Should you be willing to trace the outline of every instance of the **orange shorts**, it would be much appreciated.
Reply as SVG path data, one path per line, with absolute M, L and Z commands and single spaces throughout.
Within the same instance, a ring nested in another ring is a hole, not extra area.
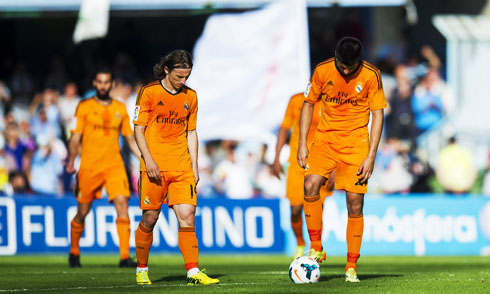
M 296 161 L 290 163 L 287 171 L 286 186 L 286 196 L 289 200 L 291 206 L 299 205 L 303 205 L 304 195 L 304 182 L 305 170 L 299 166 L 299 165 Z M 332 190 L 328 191 L 327 188 L 327 180 L 320 190 L 320 194 L 322 201 L 327 197 L 333 194 Z
M 157 182 L 150 180 L 146 171 L 141 171 L 138 183 L 139 187 L 138 192 L 140 208 L 143 210 L 159 210 L 162 204 L 168 203 L 169 207 L 171 207 L 176 204 L 190 204 L 196 206 L 197 204 L 197 199 L 195 180 L 194 175 L 192 171 L 161 171 L 161 181 Z
M 116 168 L 109 168 L 97 171 L 90 169 L 80 169 L 77 175 L 77 185 L 75 195 L 79 203 L 90 203 L 95 199 L 100 199 L 101 195 L 102 187 L 105 187 L 110 202 L 112 202 L 115 197 L 119 196 L 130 197 L 128 178 L 124 166 Z
M 319 141 L 315 141 L 308 155 L 307 164 L 308 168 L 305 175 L 315 174 L 327 177 L 336 168 L 335 189 L 341 189 L 350 192 L 364 194 L 367 192 L 367 183 L 361 186 L 362 185 L 357 184 L 359 179 L 357 173 L 361 164 L 367 156 L 368 152 L 368 146 L 364 147 L 333 147 L 330 143 Z

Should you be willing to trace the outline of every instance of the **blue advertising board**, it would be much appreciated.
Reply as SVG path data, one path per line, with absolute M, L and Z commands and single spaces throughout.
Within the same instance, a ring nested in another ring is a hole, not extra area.
M 384 196 L 366 195 L 364 207 L 364 233 L 360 255 L 490 255 L 490 199 L 482 196 L 414 195 Z M 295 240 L 290 228 L 288 200 L 268 199 L 236 200 L 220 199 L 200 199 L 196 217 L 196 230 L 201 253 L 292 253 L 295 248 Z M 69 248 L 69 224 L 76 212 L 76 200 L 72 197 L 55 198 L 31 196 L 18 197 L 0 197 L 0 255 L 12 255 L 20 253 L 67 253 Z M 105 200 L 94 201 L 93 207 L 85 222 L 85 232 L 80 242 L 81 252 L 118 252 L 118 238 L 115 223 L 115 208 Z M 345 255 L 347 250 L 345 240 L 347 214 L 344 193 L 337 193 L 332 197 L 327 198 L 324 205 L 322 241 L 328 255 Z M 178 224 L 173 211 L 164 206 L 154 231 L 153 252 L 178 252 Z M 134 251 L 134 234 L 141 216 L 136 198 L 131 198 L 129 212 L 131 223 L 131 247 Z M 305 239 L 308 240 L 305 227 Z
M 275 224 L 280 222 L 279 200 L 254 200 L 200 199 L 196 215 L 196 233 L 199 240 L 201 252 L 280 252 L 284 250 L 284 234 Z M 0 197 L 0 255 L 11 255 L 19 253 L 29 253 L 52 252 L 66 253 L 69 249 L 69 235 L 70 223 L 76 212 L 77 203 L 74 197 L 55 198 L 30 196 L 32 197 Z M 81 252 L 118 252 L 118 238 L 115 223 L 116 214 L 114 207 L 105 200 L 93 202 L 92 209 L 85 221 L 85 230 L 80 242 Z M 164 206 L 154 231 L 152 252 L 178 252 L 178 223 L 173 211 Z M 142 214 L 136 198 L 131 198 L 129 212 L 131 227 L 131 248 L 134 249 L 134 234 Z

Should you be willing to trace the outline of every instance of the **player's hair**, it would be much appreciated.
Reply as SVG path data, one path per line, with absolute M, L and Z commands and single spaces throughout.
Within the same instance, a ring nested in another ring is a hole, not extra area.
M 101 66 L 97 68 L 95 72 L 94 79 L 95 79 L 98 74 L 110 74 L 111 78 L 112 81 L 113 79 L 113 74 L 110 68 L 106 66 Z
M 174 50 L 162 58 L 159 63 L 155 64 L 153 71 L 155 78 L 160 80 L 166 77 L 165 71 L 165 67 L 167 67 L 170 73 L 174 69 L 178 68 L 181 69 L 188 69 L 193 67 L 192 59 L 191 55 L 188 51 L 181 49 L 177 50 Z
M 357 38 L 351 37 L 344 37 L 337 42 L 335 53 L 336 59 L 340 62 L 344 64 L 349 66 L 353 65 L 357 63 L 361 60 L 362 56 L 362 50 L 363 50 L 361 42 Z

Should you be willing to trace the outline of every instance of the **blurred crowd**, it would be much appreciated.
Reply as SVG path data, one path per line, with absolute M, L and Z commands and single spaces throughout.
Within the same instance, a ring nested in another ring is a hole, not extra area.
M 442 69 L 441 62 L 430 46 L 424 46 L 418 57 L 401 57 L 393 53 L 380 55 L 375 63 L 382 70 L 384 88 L 389 106 L 385 111 L 386 118 L 383 138 L 379 148 L 374 172 L 369 184 L 369 193 L 448 193 L 461 194 L 470 193 L 490 195 L 490 155 L 485 169 L 477 170 L 471 152 L 458 144 L 457 137 L 451 137 L 446 147 L 441 150 L 436 165 L 430 165 L 425 152 L 417 147 L 417 139 L 440 124 L 455 111 L 456 99 L 441 75 Z M 10 76 L 0 83 L 0 190 L 3 195 L 25 194 L 59 196 L 72 194 L 76 183 L 74 175 L 66 173 L 67 146 L 76 108 L 81 100 L 92 96 L 94 92 L 88 87 L 81 89 L 82 81 L 69 81 L 61 60 L 53 64 L 46 77 L 32 77 L 26 64 L 19 62 Z M 223 139 L 201 143 L 199 158 L 200 180 L 197 191 L 201 197 L 227 197 L 236 199 L 284 197 L 285 189 L 285 177 L 277 178 L 273 176 L 271 167 L 275 142 L 237 142 Z M 142 86 L 129 59 L 114 67 L 115 84 L 111 92 L 112 97 L 125 103 L 129 114 L 133 114 L 137 91 Z M 130 155 L 129 149 L 121 139 L 122 151 L 134 193 L 139 174 L 139 160 Z M 283 148 L 282 161 L 286 170 L 289 149 Z M 43 87 L 36 87 L 34 80 L 44 79 Z

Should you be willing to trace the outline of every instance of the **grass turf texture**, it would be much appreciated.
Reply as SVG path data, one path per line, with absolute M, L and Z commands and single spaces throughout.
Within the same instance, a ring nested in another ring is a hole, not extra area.
M 362 293 L 490 293 L 490 257 L 361 257 L 358 268 L 361 283 L 346 283 L 343 278 L 345 257 L 327 257 L 327 261 L 320 265 L 322 274 L 319 284 L 292 284 L 288 276 L 289 258 L 285 256 L 264 255 L 258 256 L 210 255 L 201 256 L 200 265 L 207 268 L 210 277 L 218 277 L 221 281 L 221 285 L 185 285 L 185 271 L 182 265 L 182 257 L 178 255 L 150 255 L 150 275 L 153 285 L 147 286 L 137 286 L 135 282 L 135 269 L 119 269 L 117 255 L 84 255 L 80 256 L 83 268 L 70 269 L 67 264 L 67 256 L 53 255 L 28 255 L 9 257 L 0 257 L 0 293 L 182 293 Z

